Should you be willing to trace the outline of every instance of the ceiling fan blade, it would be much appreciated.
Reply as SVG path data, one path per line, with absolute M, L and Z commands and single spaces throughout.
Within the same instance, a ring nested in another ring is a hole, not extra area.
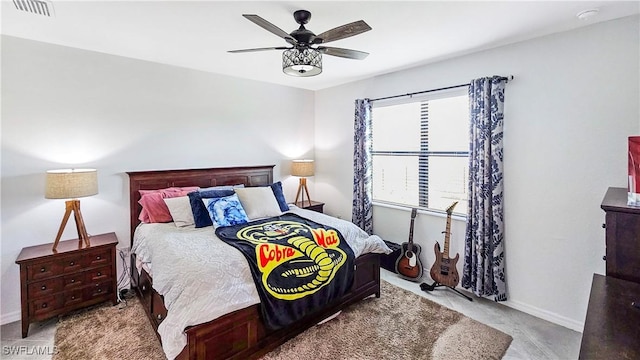
M 253 52 L 271 50 L 282 50 L 291 49 L 288 47 L 270 47 L 266 48 L 259 48 L 247 49 L 235 50 L 227 51 L 230 53 L 236 53 Z
M 297 40 L 283 30 L 268 21 L 257 15 L 253 14 L 243 14 L 243 18 L 244 17 L 261 27 L 281 38 L 282 38 L 290 44 L 294 44 L 297 43 Z
M 325 47 L 321 46 L 316 49 L 317 50 L 324 54 L 334 56 L 346 58 L 353 59 L 361 60 L 366 58 L 370 54 L 365 52 L 349 49 L 340 48 L 332 47 Z
M 337 27 L 324 32 L 316 36 L 314 43 L 315 44 L 325 43 L 342 39 L 357 35 L 365 32 L 371 30 L 371 28 L 364 20 L 360 20 L 354 22 Z

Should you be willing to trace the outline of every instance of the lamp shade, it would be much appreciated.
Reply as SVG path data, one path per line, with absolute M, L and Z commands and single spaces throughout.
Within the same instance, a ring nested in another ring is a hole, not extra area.
M 50 199 L 71 199 L 95 195 L 98 193 L 97 169 L 61 169 L 59 170 L 50 170 L 46 172 L 46 181 L 45 198 Z
M 301 177 L 314 176 L 314 160 L 293 160 L 292 164 L 291 175 Z

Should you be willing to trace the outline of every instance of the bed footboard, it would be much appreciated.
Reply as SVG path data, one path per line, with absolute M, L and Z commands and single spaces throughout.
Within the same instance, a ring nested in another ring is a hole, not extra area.
M 209 322 L 190 327 L 185 330 L 188 344 L 176 359 L 255 359 L 267 353 L 307 329 L 340 310 L 363 299 L 372 295 L 380 298 L 380 254 L 365 254 L 356 259 L 356 267 L 352 289 L 342 298 L 330 306 L 306 317 L 286 328 L 274 331 L 268 331 L 264 326 L 261 319 L 259 304 L 254 305 L 231 313 Z M 131 283 L 141 300 L 153 327 L 157 335 L 157 327 L 162 321 L 167 313 L 160 295 L 152 289 L 152 278 L 143 270 L 139 276 L 136 271 L 132 271 Z M 135 264 L 135 254 L 132 254 L 132 263 Z

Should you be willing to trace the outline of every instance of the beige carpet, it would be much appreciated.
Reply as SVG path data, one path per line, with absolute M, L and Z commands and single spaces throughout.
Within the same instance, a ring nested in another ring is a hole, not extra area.
M 349 307 L 334 319 L 324 324 L 313 328 L 284 344 L 263 358 L 267 360 L 308 359 L 328 360 L 343 359 L 399 359 L 441 359 L 458 360 L 501 359 L 512 340 L 511 336 L 435 303 L 425 298 L 382 281 L 381 286 L 381 299 L 372 298 L 366 299 L 358 305 Z
M 501 359 L 512 340 L 510 336 L 419 296 L 382 281 L 382 298 L 370 298 L 345 310 L 336 318 L 322 325 L 312 328 L 281 346 L 262 359 L 269 360 L 313 359 L 324 360 L 361 359 Z M 118 306 L 105 306 L 64 319 L 58 326 L 55 338 L 55 344 L 59 352 L 53 359 L 160 359 L 164 357 L 158 341 L 140 304 L 135 300 L 131 300 L 126 308 L 118 311 Z
M 54 342 L 57 352 L 53 357 L 54 360 L 65 360 L 94 359 L 98 360 L 125 359 L 166 359 L 159 341 L 137 297 L 127 301 L 127 307 L 122 303 L 112 307 L 110 303 L 63 318 L 57 325 Z

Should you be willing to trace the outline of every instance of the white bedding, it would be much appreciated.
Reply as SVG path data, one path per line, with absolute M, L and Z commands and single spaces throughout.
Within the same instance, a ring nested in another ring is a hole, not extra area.
M 203 228 L 188 227 L 178 228 L 172 223 L 157 223 L 155 224 L 141 224 L 135 232 L 132 250 L 144 266 L 153 270 L 153 287 L 159 294 L 163 295 L 168 314 L 158 329 L 166 356 L 170 359 L 175 358 L 182 350 L 186 344 L 186 335 L 183 330 L 187 327 L 211 321 L 225 314 L 259 303 L 259 298 L 246 260 L 240 252 L 217 238 L 211 226 Z M 324 214 L 291 206 L 290 212 L 337 229 L 341 232 L 356 256 L 366 253 L 387 253 L 391 252 L 382 239 L 375 235 L 371 236 L 350 222 L 328 216 Z

